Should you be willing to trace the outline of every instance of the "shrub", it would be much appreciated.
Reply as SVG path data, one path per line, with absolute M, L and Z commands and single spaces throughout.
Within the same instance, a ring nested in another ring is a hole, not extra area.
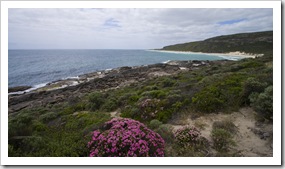
M 217 96 L 221 95 L 219 93 L 219 89 L 215 87 L 210 87 L 212 88 L 207 88 L 195 94 L 193 98 L 192 96 L 192 102 L 195 108 L 200 111 L 208 113 L 215 112 L 216 112 L 223 108 L 225 100 L 222 99 Z
M 272 119 L 273 113 L 273 86 L 270 86 L 266 88 L 263 93 L 257 94 L 259 93 L 253 93 L 250 95 L 250 99 L 251 105 L 254 109 L 255 110 L 261 115 L 265 118 L 270 119 Z
M 231 146 L 235 145 L 234 141 L 232 139 L 233 137 L 230 132 L 224 129 L 220 128 L 217 128 L 212 130 L 211 135 L 213 142 L 213 147 L 218 151 L 227 151 L 230 147 Z
M 244 82 L 242 94 L 243 104 L 249 104 L 250 102 L 249 97 L 252 93 L 256 92 L 259 93 L 263 91 L 267 84 L 263 82 L 263 83 L 254 78 L 249 78 Z
M 142 96 L 150 98 L 163 98 L 168 95 L 168 92 L 167 92 L 163 90 L 154 90 L 150 91 L 146 91 L 141 94 Z
M 104 97 L 102 93 L 98 92 L 93 92 L 95 93 L 90 94 L 88 98 L 89 102 L 89 108 L 93 111 L 95 111 L 99 109 L 104 102 Z
M 171 87 L 175 85 L 176 81 L 172 79 L 168 78 L 165 78 L 162 82 L 162 87 Z
M 207 139 L 203 137 L 202 137 L 200 132 L 197 128 L 193 127 L 186 126 L 182 128 L 177 130 L 174 134 L 175 138 L 174 146 L 179 156 L 206 156 L 208 153 L 207 146 L 208 148 L 209 143 Z
M 155 129 L 159 127 L 161 124 L 162 126 L 162 122 L 156 119 L 152 120 L 151 119 L 149 126 L 151 129 Z
M 21 153 L 16 150 L 13 146 L 13 145 L 8 144 L 8 156 L 11 157 L 19 157 Z
M 117 99 L 113 98 L 108 99 L 104 104 L 103 103 L 102 109 L 108 112 L 115 110 L 118 106 L 118 102 Z
M 174 138 L 173 127 L 171 125 L 167 124 L 163 124 L 161 125 L 157 128 L 153 130 L 158 133 L 164 140 L 166 143 L 170 143 L 170 144 L 174 142 Z
M 142 100 L 142 101 L 138 103 L 138 105 L 140 112 L 140 118 L 144 120 L 152 119 L 155 118 L 157 113 L 158 113 L 159 109 L 159 104 L 160 100 L 158 99 L 146 99 Z
M 241 102 L 242 84 L 245 78 L 245 74 L 243 73 L 228 73 L 222 77 L 212 78 L 212 82 L 208 82 L 203 86 L 206 86 L 196 93 L 195 94 L 192 98 L 192 104 L 195 109 L 202 112 L 208 113 L 217 112 L 223 110 L 233 110 L 237 109 L 240 105 Z
M 237 128 L 232 121 L 228 120 L 224 120 L 222 121 L 215 121 L 213 124 L 213 129 L 223 129 L 231 133 L 235 133 L 237 132 Z
M 125 106 L 122 110 L 121 118 L 122 117 L 127 118 L 131 118 L 136 120 L 140 120 L 141 119 L 139 115 L 138 115 L 140 111 L 137 107 L 131 106 Z
M 92 136 L 92 140 L 88 144 L 90 151 L 90 157 L 113 157 L 117 156 L 124 157 L 137 157 L 135 156 L 143 157 L 152 156 L 156 157 L 160 157 L 164 156 L 164 141 L 159 134 L 156 133 L 149 129 L 143 124 L 137 121 L 131 119 L 123 118 L 115 118 L 110 121 L 106 122 L 104 128 L 105 130 L 101 132 L 97 130 L 93 132 Z
M 45 123 L 50 121 L 58 117 L 60 115 L 57 113 L 53 112 L 50 112 L 43 114 L 39 116 L 39 120 Z
M 203 137 L 202 137 L 200 132 L 197 128 L 192 126 L 192 127 L 187 126 L 179 129 L 174 133 L 176 142 L 179 146 L 184 147 L 193 147 L 197 146 L 201 144 L 203 144 Z

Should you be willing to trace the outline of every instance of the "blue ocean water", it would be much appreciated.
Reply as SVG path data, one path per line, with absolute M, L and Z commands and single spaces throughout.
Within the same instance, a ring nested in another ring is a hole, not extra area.
M 164 62 L 170 60 L 219 60 L 224 58 L 217 56 L 201 54 L 188 54 L 168 53 L 145 50 L 8 50 L 8 76 L 9 80 L 8 85 L 12 87 L 25 85 L 34 86 L 70 77 L 74 77 L 82 74 L 125 66 L 134 66 L 145 65 Z

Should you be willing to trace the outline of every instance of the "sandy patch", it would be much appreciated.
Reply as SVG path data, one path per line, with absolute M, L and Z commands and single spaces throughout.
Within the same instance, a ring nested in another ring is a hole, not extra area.
M 255 116 L 256 112 L 249 108 L 242 108 L 238 112 L 234 112 L 230 114 L 218 113 L 220 114 L 210 114 L 197 118 L 193 120 L 190 118 L 185 119 L 183 125 L 171 125 L 174 127 L 174 131 L 186 125 L 195 126 L 199 128 L 202 136 L 206 138 L 212 143 L 211 135 L 212 125 L 215 121 L 230 120 L 234 123 L 238 130 L 234 137 L 234 141 L 236 142 L 236 146 L 232 148 L 231 152 L 239 152 L 242 156 L 247 157 L 256 157 L 269 156 L 273 156 L 272 144 L 270 140 L 270 137 L 266 138 L 262 138 L 257 134 L 253 131 L 261 131 L 265 134 L 272 133 L 273 129 L 272 124 L 265 123 L 261 125 L 257 126 L 256 123 Z

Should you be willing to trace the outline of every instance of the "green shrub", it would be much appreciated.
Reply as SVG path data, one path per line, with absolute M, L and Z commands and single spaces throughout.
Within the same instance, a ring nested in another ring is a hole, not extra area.
M 249 105 L 250 103 L 249 97 L 251 94 L 257 92 L 255 93 L 260 93 L 265 90 L 263 89 L 266 87 L 267 83 L 258 81 L 257 79 L 253 78 L 249 78 L 244 82 L 242 94 L 243 104 Z
M 140 110 L 135 106 L 125 106 L 124 108 L 123 106 L 121 117 L 127 118 L 131 118 L 137 120 L 141 120 L 140 115 Z
M 136 94 L 132 94 L 134 95 L 130 95 L 130 97 L 128 97 L 128 103 L 131 104 L 136 103 L 140 98 L 140 96 Z
M 91 93 L 88 98 L 89 103 L 89 107 L 92 111 L 96 111 L 96 110 L 100 109 L 100 108 L 103 104 L 105 100 L 105 99 L 102 93 L 98 92 L 93 92 L 95 93 Z
M 60 115 L 57 113 L 53 112 L 50 112 L 43 114 L 39 116 L 39 120 L 45 123 L 46 123 L 58 117 Z
M 24 111 L 12 118 L 9 118 L 8 127 L 8 137 L 11 138 L 15 136 L 28 136 L 32 135 L 33 131 L 33 126 L 32 128 L 33 122 L 33 116 L 29 113 L 26 112 L 28 111 Z
M 231 133 L 235 133 L 237 132 L 237 128 L 232 121 L 228 120 L 224 120 L 222 121 L 216 121 L 214 122 L 212 127 L 214 128 L 212 129 L 223 129 Z
M 250 95 L 250 99 L 251 105 L 254 109 L 255 110 L 262 116 L 267 119 L 272 119 L 273 115 L 273 86 L 270 86 L 266 88 L 263 93 L 257 94 L 259 93 L 253 93 Z
M 156 132 L 163 138 L 166 143 L 172 144 L 174 142 L 174 138 L 173 127 L 171 125 L 167 124 L 161 124 L 163 125 L 159 125 L 159 127 L 153 130 Z
M 219 98 L 220 92 L 219 94 L 219 89 L 215 87 L 209 87 L 195 94 L 193 98 L 192 96 L 192 102 L 195 108 L 200 111 L 208 113 L 220 111 L 224 106 L 225 101 L 223 98 Z
M 34 121 L 32 125 L 33 131 L 36 132 L 43 132 L 47 130 L 48 126 L 43 123 L 39 121 Z
M 221 128 L 217 128 L 212 130 L 211 135 L 213 142 L 213 146 L 216 150 L 221 152 L 226 151 L 232 146 L 236 144 L 235 143 L 233 140 L 233 137 L 230 132 L 224 129 Z
M 21 152 L 17 151 L 13 146 L 13 145 L 8 144 L 8 157 L 20 157 L 21 156 Z
M 119 103 L 118 102 L 116 98 L 108 98 L 110 99 L 106 100 L 104 104 L 102 105 L 102 109 L 109 112 L 115 110 L 118 106 Z
M 160 97 L 160 99 L 166 97 L 168 94 L 169 93 L 163 90 L 153 90 L 151 91 L 146 91 L 141 94 L 141 96 L 143 96 L 149 98 L 155 98 L 159 99 Z
M 173 109 L 169 108 L 166 108 L 166 109 L 159 111 L 156 116 L 157 119 L 164 123 L 167 123 L 169 119 L 171 119 L 174 112 Z
M 166 79 L 163 79 L 162 83 L 161 81 L 162 87 L 171 87 L 175 85 L 176 83 L 176 81 L 172 79 L 168 78 L 164 78 Z
M 151 129 L 155 129 L 159 127 L 161 124 L 162 126 L 162 122 L 156 119 L 152 120 L 151 120 L 149 124 L 149 126 Z
M 223 110 L 229 111 L 230 110 L 236 110 L 241 104 L 242 83 L 246 77 L 244 73 L 227 73 L 221 77 L 217 77 L 217 79 L 213 79 L 209 82 L 203 85 L 201 90 L 195 93 L 193 97 L 192 98 L 192 102 L 193 108 L 194 108 L 199 111 L 207 113 L 216 112 Z

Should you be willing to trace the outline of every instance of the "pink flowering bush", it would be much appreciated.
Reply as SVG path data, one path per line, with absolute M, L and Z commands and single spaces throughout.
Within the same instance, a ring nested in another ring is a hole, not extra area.
M 90 150 L 90 157 L 150 157 L 148 156 L 157 157 L 164 157 L 164 146 L 165 142 L 160 135 L 147 128 L 144 124 L 134 120 L 125 118 L 115 118 L 110 121 L 106 122 L 104 128 L 106 129 L 102 132 L 95 130 L 92 135 L 92 140 L 88 143 L 88 147 Z
M 200 132 L 197 128 L 192 126 L 192 127 L 187 126 L 182 128 L 181 128 L 176 131 L 175 134 L 175 139 L 177 144 L 182 147 L 192 146 L 192 147 L 202 143 L 204 141 L 204 137 L 202 137 Z
M 138 106 L 140 110 L 140 115 L 143 120 L 151 119 L 155 118 L 157 113 L 158 113 L 159 110 L 158 109 L 160 101 L 159 99 L 145 99 L 141 101 L 138 105 Z
M 208 151 L 209 143 L 207 139 L 203 137 L 202 138 L 200 131 L 196 128 L 187 126 L 177 130 L 174 134 L 175 134 L 175 139 L 177 155 L 180 156 L 190 156 L 201 157 L 206 156 L 208 155 Z

